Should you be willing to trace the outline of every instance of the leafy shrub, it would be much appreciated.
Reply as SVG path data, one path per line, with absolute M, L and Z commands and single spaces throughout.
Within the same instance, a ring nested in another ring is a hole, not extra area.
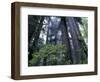
M 57 64 L 57 55 L 59 51 L 63 54 L 66 53 L 67 49 L 66 49 L 65 45 L 57 45 L 47 44 L 43 46 L 38 52 L 34 52 L 32 55 L 32 58 L 29 62 L 29 64 L 30 66 L 38 64 L 38 61 L 42 59 L 47 58 L 49 55 L 51 57 L 51 61 L 50 59 L 52 65 L 55 64 Z

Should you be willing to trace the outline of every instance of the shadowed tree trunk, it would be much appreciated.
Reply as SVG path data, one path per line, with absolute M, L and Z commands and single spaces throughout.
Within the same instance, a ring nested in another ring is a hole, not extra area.
M 77 64 L 81 63 L 81 58 L 84 53 L 83 52 L 83 48 L 82 50 L 83 46 L 81 44 L 80 40 L 79 39 L 81 38 L 83 42 L 82 43 L 84 43 L 84 41 L 80 33 L 79 28 L 77 24 L 77 23 L 73 17 L 69 17 L 67 18 L 67 22 L 69 29 L 68 27 L 69 31 L 69 32 L 71 36 L 70 42 L 71 46 L 71 52 L 73 60 L 74 65 L 75 64 Z
M 81 47 L 81 52 L 82 54 L 81 61 L 83 57 L 84 58 L 87 60 L 88 57 L 87 56 L 88 53 L 86 52 L 88 51 L 87 46 L 83 38 L 81 33 L 80 32 L 80 31 L 77 21 L 78 23 L 77 18 L 73 18 L 74 21 L 76 21 L 72 23 L 75 24 L 77 28 L 75 28 L 78 38 L 79 44 Z M 79 23 L 81 24 L 80 21 Z
M 65 59 L 68 60 L 66 61 L 71 60 L 72 63 L 72 58 L 70 54 L 71 54 L 70 45 L 69 37 L 68 32 L 68 26 L 66 24 L 66 18 L 65 17 L 61 17 L 61 21 L 59 26 L 59 30 L 60 29 L 62 33 L 61 37 L 62 41 L 62 44 L 66 46 L 67 50 L 65 57 Z
M 29 53 L 29 56 L 28 54 L 29 61 L 32 57 L 32 53 L 37 50 L 38 50 L 38 47 L 37 46 L 39 37 L 42 27 L 44 19 L 44 17 L 39 17 L 41 18 L 37 19 L 37 21 L 39 21 L 41 22 L 36 24 L 38 25 L 36 25 L 34 30 L 36 31 L 32 32 L 34 33 L 30 35 L 32 35 L 30 39 L 29 46 L 29 51 L 28 49 Z M 33 20 L 33 22 L 34 22 L 34 21 Z M 29 26 L 29 28 L 30 28 L 30 27 Z M 34 48 L 34 46 L 35 46 L 35 47 Z M 35 20 L 35 21 L 36 21 L 36 20 Z

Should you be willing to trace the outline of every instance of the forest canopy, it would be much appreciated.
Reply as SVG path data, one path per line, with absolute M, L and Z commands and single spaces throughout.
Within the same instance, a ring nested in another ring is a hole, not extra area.
M 61 65 L 78 64 L 87 64 L 88 62 L 88 47 L 87 49 L 88 43 L 88 18 L 86 17 L 69 17 L 51 16 L 44 16 L 28 15 L 28 66 L 40 66 L 57 65 Z

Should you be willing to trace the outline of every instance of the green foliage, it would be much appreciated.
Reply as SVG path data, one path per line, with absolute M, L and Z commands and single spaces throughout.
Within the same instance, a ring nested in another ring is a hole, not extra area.
M 48 45 L 44 45 L 38 52 L 34 52 L 32 55 L 32 58 L 29 62 L 30 67 L 31 66 L 37 64 L 37 63 L 39 59 L 43 59 L 48 57 L 50 54 L 51 60 L 51 64 L 54 65 L 52 64 L 57 64 L 57 55 L 59 51 L 63 54 L 66 53 L 67 49 L 66 49 L 65 45 L 58 45 L 46 44 Z
M 84 53 L 84 57 L 83 55 L 80 63 L 83 64 L 87 64 L 88 63 L 86 55 Z
M 33 58 L 29 61 L 29 66 L 35 65 L 38 61 L 39 59 L 38 52 L 35 52 L 35 55 L 32 55 Z

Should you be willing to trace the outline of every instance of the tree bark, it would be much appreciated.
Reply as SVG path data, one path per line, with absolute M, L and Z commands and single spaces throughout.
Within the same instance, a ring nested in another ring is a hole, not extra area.
M 70 43 L 68 33 L 68 26 L 66 24 L 66 18 L 65 17 L 61 17 L 60 27 L 59 25 L 59 27 L 62 33 L 61 40 L 62 38 L 62 44 L 65 45 L 67 49 L 65 57 L 66 61 L 71 60 L 72 63 L 72 58 L 70 54 L 71 54 L 71 49 L 70 51 L 71 47 L 70 49 Z
M 37 30 L 32 34 L 31 41 L 32 41 L 34 37 L 34 40 L 31 44 L 31 46 L 29 42 L 29 51 L 28 49 L 29 53 L 29 56 L 28 54 L 29 61 L 32 57 L 32 53 L 37 50 L 38 50 L 37 46 L 39 37 L 42 27 L 44 19 L 44 17 L 41 17 L 40 22 L 41 23 L 37 25 L 35 29 Z
M 82 53 L 80 44 L 78 39 L 79 35 L 79 32 L 77 31 L 78 25 L 77 27 L 76 22 L 73 17 L 68 17 L 67 19 L 67 23 L 69 28 L 69 32 L 71 35 L 70 43 L 71 45 L 71 52 L 73 60 L 73 63 L 76 64 L 80 64 L 81 60 Z

